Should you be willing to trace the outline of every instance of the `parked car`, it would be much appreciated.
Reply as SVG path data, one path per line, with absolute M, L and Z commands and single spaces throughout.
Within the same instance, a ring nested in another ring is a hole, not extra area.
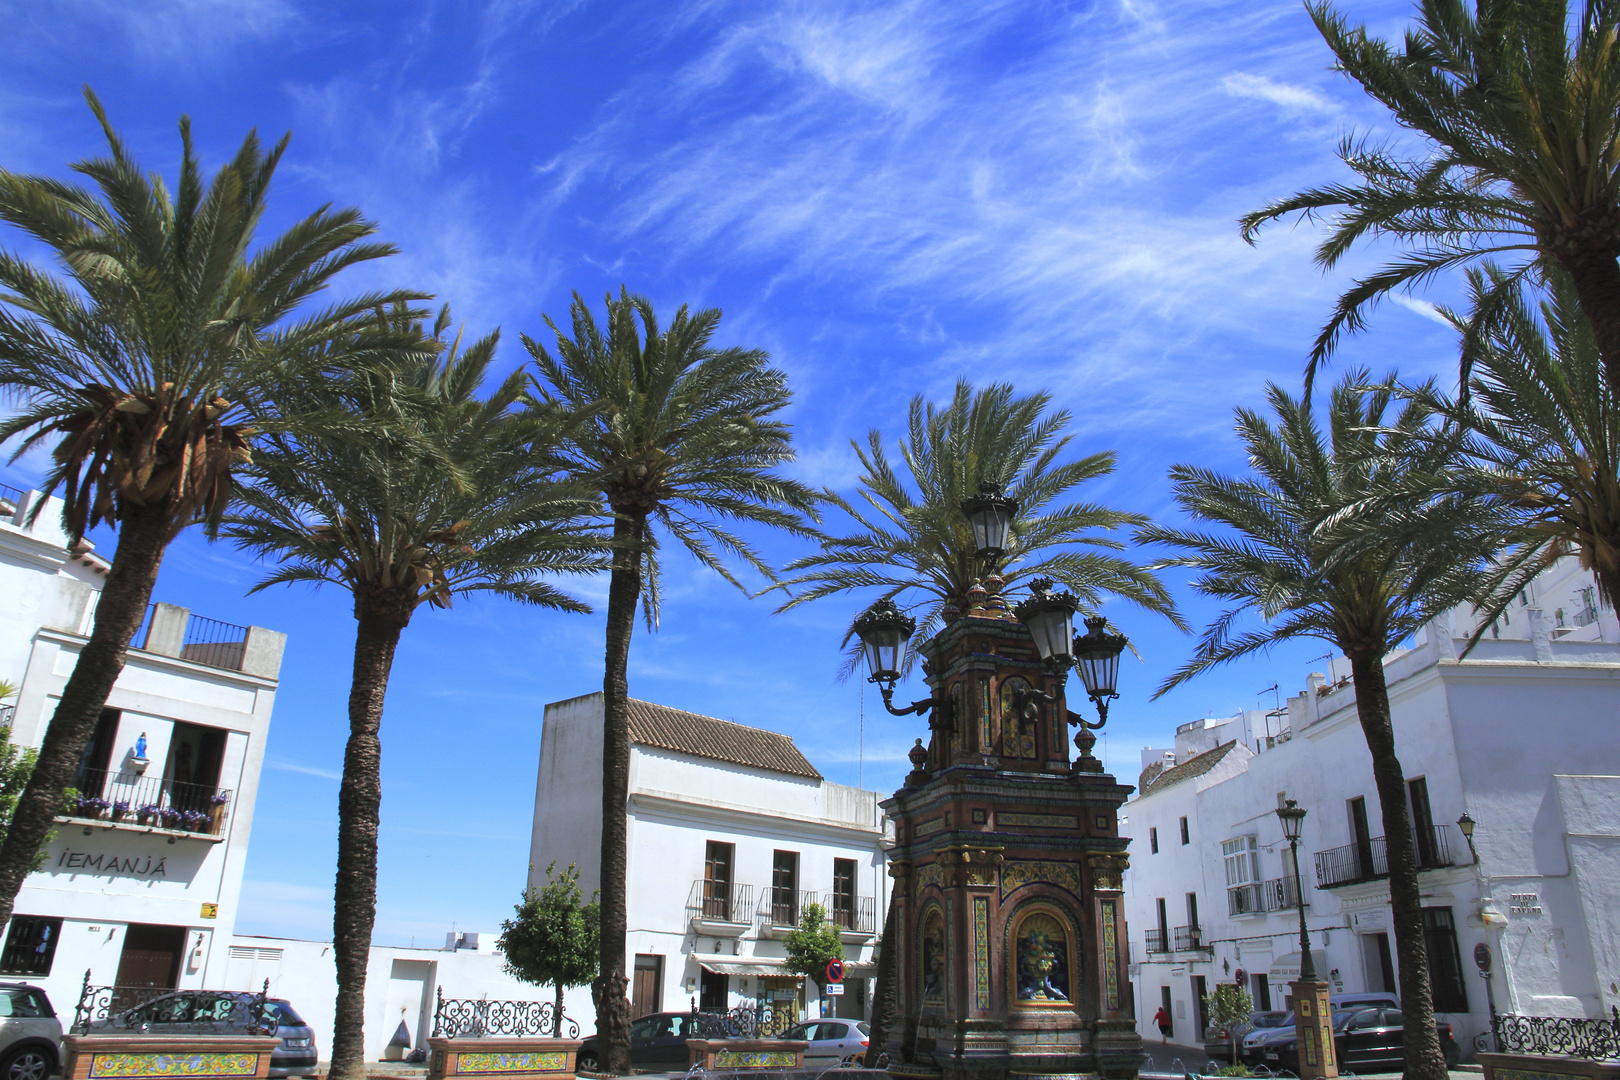
M 1268 1045 L 1288 1043 L 1294 1037 L 1296 1021 L 1293 1011 L 1285 1012 L 1274 1027 L 1257 1029 L 1244 1037 L 1240 1057 L 1241 1062 L 1251 1066 L 1268 1064 L 1264 1055 Z M 1399 1000 L 1396 995 L 1386 992 L 1361 992 L 1330 997 L 1330 1009 L 1336 1012 L 1360 1007 L 1381 1006 L 1399 1009 Z
M 0 1080 L 41 1080 L 58 1071 L 61 1054 L 62 1028 L 44 990 L 26 983 L 4 982 L 0 984 Z
M 1345 1072 L 1369 1072 L 1401 1067 L 1404 1060 L 1404 1032 L 1402 1012 L 1388 1008 L 1350 1008 L 1333 1012 L 1335 1055 L 1339 1069 Z M 1272 1069 L 1298 1072 L 1299 1063 L 1297 1043 L 1294 1033 L 1290 1032 L 1287 1039 L 1267 1043 L 1261 1063 Z M 1436 1027 L 1448 1067 L 1455 1067 L 1460 1057 L 1460 1048 L 1454 1040 L 1450 1023 L 1437 1022 Z
M 849 1058 L 865 1054 L 869 1043 L 869 1026 L 864 1022 L 841 1019 L 818 1019 L 804 1022 L 788 1029 L 780 1038 L 791 1040 L 805 1040 L 809 1044 L 805 1052 L 805 1066 L 819 1068 L 837 1064 Z
M 252 1009 L 258 995 L 245 992 L 188 990 L 164 994 L 90 1024 L 90 1030 L 222 1034 L 245 1032 L 256 1022 Z M 275 1034 L 282 1041 L 272 1052 L 268 1076 L 279 1079 L 294 1076 L 315 1077 L 318 1053 L 313 1031 L 286 999 L 267 999 L 262 1023 L 266 1034 Z M 23 1080 L 1 1076 L 0 1080 Z
M 645 1015 L 632 1022 L 630 1033 L 631 1046 L 630 1053 L 632 1066 L 643 1071 L 662 1071 L 685 1070 L 691 1061 L 686 1039 L 701 1037 L 696 1019 L 688 1012 L 665 1012 Z M 582 1042 L 577 1057 L 578 1070 L 588 1072 L 600 1072 L 601 1060 L 597 1033 L 593 1034 Z
M 1237 1049 L 1241 1055 L 1242 1044 L 1249 1035 L 1279 1026 L 1291 1014 L 1282 1010 L 1261 1010 L 1251 1013 L 1249 1020 L 1236 1029 Z M 1234 1033 L 1225 1027 L 1213 1024 L 1205 1031 L 1204 1044 L 1205 1052 L 1212 1058 L 1225 1063 L 1230 1063 L 1234 1050 L 1232 1037 Z

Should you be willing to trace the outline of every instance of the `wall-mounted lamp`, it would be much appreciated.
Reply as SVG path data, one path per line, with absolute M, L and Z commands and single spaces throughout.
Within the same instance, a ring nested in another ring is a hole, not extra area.
M 1473 838 L 1475 827 L 1475 823 L 1469 814 L 1465 811 L 1456 822 L 1466 841 L 1473 861 L 1477 864 L 1478 859 Z

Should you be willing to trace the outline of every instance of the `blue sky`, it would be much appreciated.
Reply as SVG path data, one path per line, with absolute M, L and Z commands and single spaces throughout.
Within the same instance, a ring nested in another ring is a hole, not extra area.
M 55 175 L 101 146 L 79 88 L 88 81 L 145 164 L 173 175 L 177 117 L 190 113 L 202 154 L 217 165 L 253 126 L 268 140 L 292 131 L 263 236 L 326 202 L 359 205 L 403 254 L 351 273 L 344 289 L 403 285 L 437 292 L 474 333 L 501 326 L 505 367 L 520 364 L 519 331 L 539 336 L 577 290 L 594 303 L 623 282 L 669 312 L 682 303 L 723 308 L 722 342 L 767 349 L 792 378 L 799 476 L 848 492 L 857 469 L 848 442 L 872 427 L 897 434 L 911 394 L 943 398 L 958 377 L 1048 389 L 1072 414 L 1076 453 L 1115 448 L 1121 466 L 1086 494 L 1116 506 L 1174 520 L 1164 471 L 1177 460 L 1241 470 L 1230 409 L 1260 403 L 1268 379 L 1297 388 L 1309 343 L 1345 280 L 1372 252 L 1325 278 L 1310 265 L 1311 227 L 1274 226 L 1254 249 L 1240 242 L 1236 217 L 1292 190 L 1345 175 L 1331 152 L 1350 130 L 1396 134 L 1368 99 L 1328 69 L 1328 53 L 1294 0 L 837 4 L 812 2 L 298 3 L 291 0 L 0 1 L 0 166 Z M 404 636 L 386 706 L 378 941 L 441 941 L 444 930 L 495 930 L 523 887 L 543 704 L 601 689 L 601 621 L 475 600 L 420 614 Z M 239 931 L 327 937 L 353 622 L 342 592 L 281 589 L 245 596 L 262 570 L 231 548 L 188 535 L 170 550 L 157 595 L 211 617 L 290 633 L 255 827 Z M 681 557 L 669 558 L 663 628 L 636 636 L 629 673 L 634 696 L 788 732 L 830 779 L 892 791 L 922 722 L 873 714 L 875 694 L 836 679 L 840 630 L 865 597 L 775 615 Z M 1204 677 L 1154 703 L 1147 696 L 1192 644 L 1159 619 L 1116 604 L 1108 613 L 1137 643 L 1100 749 L 1123 779 L 1134 781 L 1140 747 L 1164 744 L 1177 723 L 1263 704 L 1299 688 L 1326 648 L 1303 644 Z M 1391 301 L 1337 360 L 1415 376 L 1453 372 L 1452 336 L 1427 303 L 1448 293 Z M 1345 11 L 1384 37 L 1398 32 L 1412 9 L 1404 0 L 1347 0 Z M 1200 624 L 1213 610 L 1171 577 L 1187 617 Z M 0 468 L 0 480 L 27 483 L 37 461 Z M 802 552 L 795 543 L 767 541 L 778 561 Z M 579 584 L 600 611 L 606 580 Z

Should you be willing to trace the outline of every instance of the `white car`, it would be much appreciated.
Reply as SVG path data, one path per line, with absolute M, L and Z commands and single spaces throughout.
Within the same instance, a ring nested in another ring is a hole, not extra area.
M 43 989 L 24 983 L 0 982 L 0 1080 L 41 1080 L 58 1071 L 61 1058 L 62 1027 Z
M 804 1022 L 790 1029 L 781 1038 L 792 1040 L 806 1040 L 809 1044 L 805 1053 L 805 1068 L 822 1068 L 835 1065 L 852 1056 L 865 1054 L 868 1046 L 869 1026 L 866 1022 L 840 1019 L 818 1019 Z

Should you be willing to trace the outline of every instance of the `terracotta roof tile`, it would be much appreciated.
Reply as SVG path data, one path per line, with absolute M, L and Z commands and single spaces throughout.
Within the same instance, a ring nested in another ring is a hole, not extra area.
M 1181 781 L 1205 774 L 1225 758 L 1236 745 L 1236 740 L 1232 740 L 1164 771 L 1150 781 L 1149 787 L 1142 792 L 1155 791 Z
M 628 717 L 632 743 L 760 769 L 820 780 L 822 776 L 796 747 L 789 736 L 631 698 L 628 703 Z

